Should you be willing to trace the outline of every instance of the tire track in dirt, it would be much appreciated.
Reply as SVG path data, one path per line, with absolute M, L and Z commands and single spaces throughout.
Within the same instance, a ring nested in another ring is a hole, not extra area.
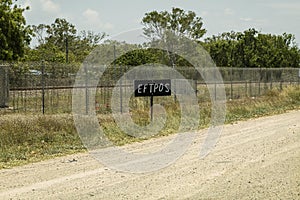
M 206 130 L 199 131 L 199 136 L 191 146 L 187 153 L 170 166 L 158 171 L 150 173 L 138 174 L 125 173 L 109 169 L 97 162 L 87 154 L 80 154 L 63 157 L 11 169 L 0 171 L 0 199 L 7 199 L 213 199 L 262 199 L 269 198 L 300 199 L 300 111 L 292 111 L 281 115 L 259 118 L 224 126 L 223 132 L 214 150 L 205 159 L 199 159 L 198 155 L 202 143 L 206 135 Z M 139 152 L 146 152 L 159 149 L 175 136 L 164 137 L 126 146 L 130 151 Z

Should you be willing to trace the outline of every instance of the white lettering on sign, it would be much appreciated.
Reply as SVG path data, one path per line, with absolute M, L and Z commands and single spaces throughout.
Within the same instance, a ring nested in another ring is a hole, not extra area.
M 153 93 L 152 88 L 154 84 L 155 83 L 151 83 L 149 84 L 150 88 L 150 93 Z
M 171 95 L 171 80 L 165 79 L 167 80 L 137 80 L 134 82 L 135 92 L 135 96 L 167 96 Z
M 142 93 L 142 89 L 141 91 L 143 84 L 139 84 L 138 87 L 137 91 L 138 89 L 138 93 Z
M 165 86 L 167 90 L 166 91 L 168 94 L 170 91 L 170 87 L 169 89 L 170 84 L 168 83 L 166 83 Z

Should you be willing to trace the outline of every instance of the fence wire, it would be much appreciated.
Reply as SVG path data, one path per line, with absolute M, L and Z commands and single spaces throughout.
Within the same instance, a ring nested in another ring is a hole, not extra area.
M 44 113 L 52 114 L 55 113 L 72 113 L 72 91 L 79 65 L 41 62 L 27 62 L 25 63 L 10 63 L 8 76 L 9 78 L 9 97 L 8 106 L 15 112 Z M 280 90 L 288 85 L 295 84 L 299 85 L 300 77 L 299 68 L 236 68 L 220 67 L 219 70 L 222 76 L 225 87 L 227 99 L 235 99 L 249 97 L 257 97 L 263 95 L 271 89 L 276 89 Z M 133 94 L 133 81 L 122 81 L 121 85 L 118 81 L 127 71 L 133 68 L 132 66 L 111 66 L 103 75 L 96 87 L 95 103 L 89 106 L 94 106 L 97 113 L 107 113 L 112 111 L 110 107 L 112 91 L 115 87 L 119 87 L 123 94 L 129 93 Z M 199 101 L 209 101 L 210 95 L 207 90 L 207 84 L 220 84 L 204 82 L 202 78 L 203 74 L 210 73 L 209 69 L 203 69 L 201 74 L 191 67 L 176 67 L 176 70 L 182 74 L 184 78 L 188 79 L 194 89 Z M 142 103 L 133 99 L 131 103 L 135 107 Z M 145 97 L 142 104 L 149 105 L 149 98 Z M 157 98 L 154 103 L 159 103 L 160 98 Z

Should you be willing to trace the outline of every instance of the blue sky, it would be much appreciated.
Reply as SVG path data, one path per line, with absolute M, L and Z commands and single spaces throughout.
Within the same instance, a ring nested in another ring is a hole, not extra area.
M 243 31 L 249 28 L 255 28 L 263 33 L 281 34 L 285 32 L 294 34 L 299 47 L 300 45 L 300 1 L 298 0 L 239 0 L 18 0 L 19 4 L 23 5 L 29 5 L 31 9 L 25 12 L 25 16 L 28 24 L 51 24 L 57 18 L 65 18 L 70 22 L 75 25 L 78 30 L 91 30 L 95 32 L 104 32 L 110 35 L 115 35 L 122 32 L 138 28 L 142 28 L 141 20 L 146 12 L 155 10 L 159 11 L 166 10 L 170 11 L 172 7 L 179 7 L 185 10 L 189 10 L 193 11 L 199 16 L 203 18 L 204 26 L 207 30 L 205 37 L 232 30 L 237 31 Z

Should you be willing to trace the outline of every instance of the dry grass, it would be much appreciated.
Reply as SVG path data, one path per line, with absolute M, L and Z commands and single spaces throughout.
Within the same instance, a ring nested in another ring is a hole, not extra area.
M 0 132 L 1 137 L 0 140 L 0 168 L 10 167 L 16 165 L 24 164 L 29 162 L 42 160 L 53 156 L 54 155 L 63 155 L 85 150 L 75 129 L 71 115 L 35 115 L 9 114 L 1 115 L 0 124 L 1 129 Z
M 75 128 L 73 118 L 71 114 L 44 115 L 36 114 L 24 114 L 2 113 L 0 120 L 0 169 L 42 160 L 56 156 L 69 154 L 79 152 L 85 150 Z M 287 110 L 300 109 L 300 89 L 296 86 L 291 86 L 285 88 L 281 91 L 275 89 L 268 92 L 264 96 L 257 98 L 247 98 L 239 99 L 227 102 L 227 106 L 226 123 L 231 123 L 240 120 L 286 112 Z M 99 120 L 108 138 L 116 145 L 122 145 L 142 140 L 126 134 L 120 130 L 112 116 L 107 114 L 98 115 Z M 156 100 L 164 104 L 168 116 L 164 128 L 155 137 L 163 136 L 177 132 L 180 121 L 180 115 L 179 104 L 170 98 L 166 98 L 164 103 L 161 98 Z M 142 106 L 138 106 L 131 110 L 131 115 L 135 123 L 142 125 L 146 125 L 150 123 L 149 112 L 149 107 L 146 102 L 145 106 L 139 102 Z M 210 126 L 210 119 L 211 111 L 210 102 L 200 102 L 200 114 L 199 129 Z

